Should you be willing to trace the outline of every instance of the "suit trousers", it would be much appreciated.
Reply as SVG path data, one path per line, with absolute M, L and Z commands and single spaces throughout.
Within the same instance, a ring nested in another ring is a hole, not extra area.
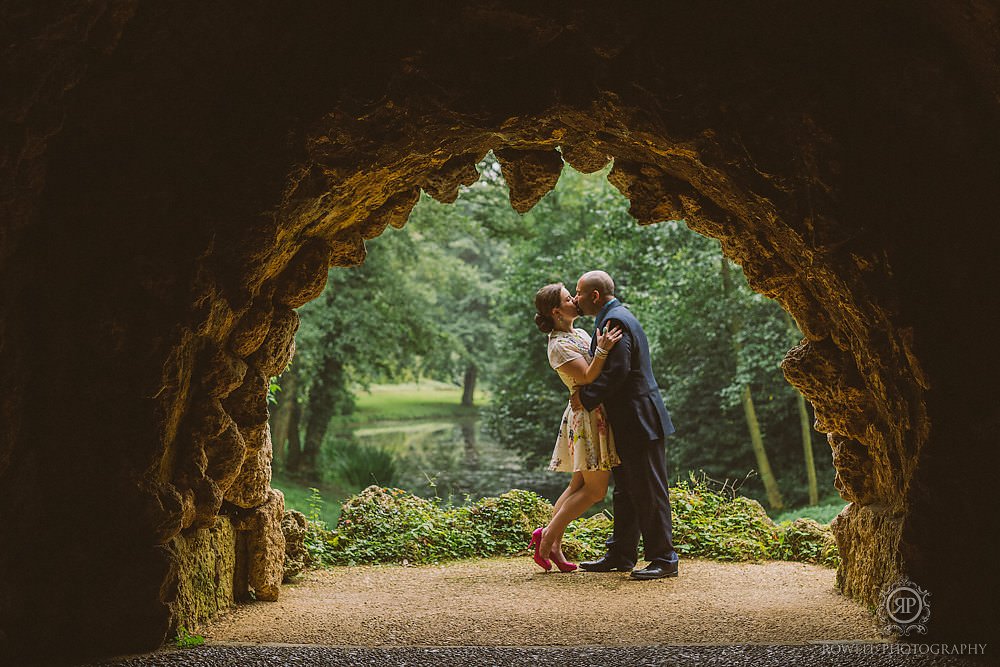
M 614 525 L 612 534 L 606 541 L 608 554 L 617 556 L 636 564 L 640 534 L 643 540 L 645 560 L 666 565 L 676 562 L 678 558 L 672 543 L 672 521 L 665 458 L 665 438 L 652 441 L 639 440 L 620 444 L 618 448 L 621 464 L 613 468 L 614 489 L 613 496 Z

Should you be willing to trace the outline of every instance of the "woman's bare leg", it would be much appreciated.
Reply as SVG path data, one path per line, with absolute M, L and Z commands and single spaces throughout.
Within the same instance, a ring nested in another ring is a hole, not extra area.
M 571 479 L 567 487 L 562 493 L 555 503 L 553 509 L 553 516 L 557 514 L 570 496 L 584 486 L 584 479 L 580 471 L 573 471 Z M 564 554 L 562 552 L 562 534 L 558 538 L 554 543 L 551 552 L 556 554 L 560 559 L 565 560 Z
M 606 494 L 610 477 L 610 471 L 580 471 L 584 484 L 566 497 L 548 525 L 543 530 L 539 553 L 546 555 L 552 552 L 556 545 L 561 545 L 562 538 L 566 528 L 571 521 L 579 517 L 590 507 L 604 498 Z
M 553 515 L 558 512 L 565 501 L 570 495 L 583 486 L 584 482 L 581 472 L 575 470 L 572 474 L 569 484 L 556 501 L 553 510 Z

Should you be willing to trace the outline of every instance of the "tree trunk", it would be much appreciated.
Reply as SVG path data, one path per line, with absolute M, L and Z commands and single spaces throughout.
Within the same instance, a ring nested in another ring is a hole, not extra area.
M 287 456 L 285 466 L 285 470 L 289 472 L 296 473 L 300 472 L 303 466 L 302 455 L 302 446 L 300 433 L 301 415 L 301 406 L 297 395 L 295 401 L 290 401 L 289 408 L 289 416 L 287 432 Z
M 466 470 L 476 470 L 479 466 L 479 454 L 477 446 L 476 431 L 476 422 L 470 419 L 466 419 L 461 422 L 461 428 L 464 444 Z
M 309 393 L 307 408 L 305 434 L 302 451 L 302 464 L 300 470 L 308 474 L 316 475 L 320 451 L 332 417 L 337 413 L 338 401 L 344 381 L 343 367 L 339 359 L 327 357 L 324 361 L 319 373 L 315 379 Z
M 818 496 L 818 489 L 817 476 L 813 452 L 811 433 L 812 432 L 810 415 L 804 397 L 796 391 L 802 438 L 802 442 L 808 482 L 809 502 L 810 505 L 817 505 L 819 501 Z
M 474 393 L 477 377 L 477 366 L 470 362 L 467 366 L 464 377 L 463 393 L 461 401 L 461 405 L 471 407 L 474 405 Z
M 764 485 L 769 504 L 772 509 L 782 509 L 784 505 L 776 479 L 770 466 L 764 445 L 762 435 L 756 415 L 749 385 L 744 385 L 741 394 L 741 399 L 751 441 L 751 445 L 754 453 L 761 478 Z
M 754 405 L 749 384 L 743 384 L 741 390 L 741 400 L 751 442 L 751 446 L 756 459 L 757 467 L 764 485 L 769 504 L 772 509 L 782 509 L 784 506 L 779 487 L 768 459 Z M 738 367 L 741 348 L 738 337 L 742 324 L 738 316 L 734 315 L 730 321 L 730 327 L 733 353 L 735 362 Z M 728 298 L 732 292 L 731 277 L 727 258 L 723 255 L 721 259 L 721 272 L 724 295 Z
M 292 413 L 292 406 L 297 402 L 297 393 L 298 379 L 294 368 L 289 368 L 280 377 L 280 390 L 277 394 L 277 404 L 271 414 L 271 428 L 274 463 L 277 468 L 288 469 L 288 453 L 289 425 Z
M 817 475 L 814 458 L 811 434 L 812 430 L 811 426 L 812 422 L 804 397 L 796 390 L 798 413 L 799 411 L 801 436 L 808 483 L 809 505 L 818 505 L 818 492 Z M 797 345 L 801 339 L 801 333 L 789 314 L 784 312 L 785 320 L 789 330 L 792 344 Z

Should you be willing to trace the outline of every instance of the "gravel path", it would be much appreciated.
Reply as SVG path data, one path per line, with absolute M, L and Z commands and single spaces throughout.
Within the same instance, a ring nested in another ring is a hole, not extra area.
M 751 564 L 684 559 L 677 579 L 637 582 L 620 573 L 545 574 L 526 557 L 467 561 L 438 566 L 407 567 L 393 566 L 341 568 L 311 572 L 301 583 L 284 587 L 279 602 L 246 604 L 201 632 L 210 640 L 228 642 L 279 643 L 366 646 L 440 646 L 472 644 L 490 646 L 642 645 L 672 643 L 795 643 L 813 640 L 879 640 L 877 625 L 865 609 L 834 592 L 835 570 L 822 567 L 781 561 Z
M 920 647 L 881 643 L 876 622 L 864 608 L 835 593 L 833 569 L 791 562 L 741 564 L 683 559 L 679 578 L 637 583 L 621 573 L 544 574 L 525 557 L 457 562 L 441 566 L 404 567 L 398 566 L 354 567 L 309 572 L 301 582 L 284 587 L 279 602 L 246 604 L 200 631 L 208 644 L 189 650 L 167 650 L 100 663 L 109 667 L 240 666 L 274 665 L 321 666 L 558 666 L 575 665 L 639 666 L 650 665 L 696 667 L 705 666 L 806 667 L 831 665 L 893 667 L 957 667 L 974 664 L 967 659 L 920 653 Z
M 872 645 L 775 645 L 600 647 L 555 648 L 551 647 L 507 648 L 473 646 L 459 647 L 386 648 L 329 647 L 274 645 L 240 646 L 208 646 L 182 651 L 163 652 L 102 664 L 106 667 L 270 667 L 278 665 L 290 665 L 298 667 L 674 667 L 982 667 L 983 663 L 978 664 L 963 658 L 893 653 L 871 653 Z

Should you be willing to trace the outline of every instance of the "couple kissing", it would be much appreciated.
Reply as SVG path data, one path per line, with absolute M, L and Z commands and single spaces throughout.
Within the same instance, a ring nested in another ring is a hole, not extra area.
M 568 486 L 556 501 L 552 521 L 532 533 L 533 560 L 548 573 L 554 564 L 562 573 L 577 570 L 577 565 L 566 561 L 560 545 L 567 525 L 605 497 L 610 478 L 614 477 L 613 504 L 613 531 L 606 541 L 606 553 L 597 560 L 579 563 L 583 570 L 595 572 L 630 572 L 631 579 L 648 580 L 678 576 L 678 557 L 672 544 L 672 525 L 665 460 L 665 438 L 675 431 L 653 375 L 647 339 L 636 317 L 615 296 L 613 279 L 605 271 L 589 271 L 579 278 L 574 296 L 560 283 L 545 285 L 535 295 L 535 323 L 548 337 L 548 360 L 571 394 L 561 422 L 549 470 L 573 473 Z M 595 336 L 573 326 L 580 315 L 595 316 Z M 645 567 L 636 570 L 640 535 L 644 544 Z

